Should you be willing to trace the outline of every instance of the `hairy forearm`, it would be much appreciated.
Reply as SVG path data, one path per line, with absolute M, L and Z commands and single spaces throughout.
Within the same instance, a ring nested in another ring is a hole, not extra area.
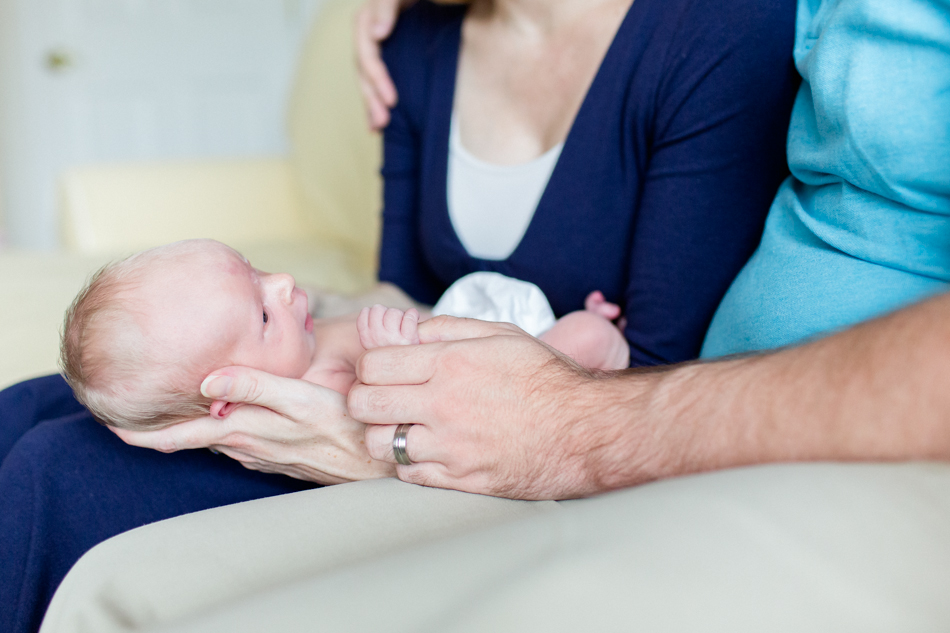
M 945 295 L 808 344 L 768 354 L 706 363 L 695 363 L 653 373 L 628 372 L 597 381 L 591 389 L 593 410 L 585 415 L 589 447 L 586 488 L 593 492 L 675 475 L 736 466 L 779 461 L 950 459 L 950 389 L 942 384 L 950 372 L 950 295 Z

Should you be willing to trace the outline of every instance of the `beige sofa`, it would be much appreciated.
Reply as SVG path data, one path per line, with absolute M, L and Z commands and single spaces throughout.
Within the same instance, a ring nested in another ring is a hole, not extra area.
M 48 611 L 42 633 L 133 631 L 731 631 L 944 631 L 950 629 L 950 466 L 934 464 L 872 465 L 812 464 L 749 468 L 665 481 L 588 500 L 528 503 L 416 487 L 391 480 L 360 482 L 219 508 L 146 526 L 106 541 L 85 555 L 64 580 Z M 335 0 L 326 7 L 304 54 L 290 118 L 294 152 L 289 158 L 225 163 L 91 167 L 66 174 L 63 187 L 64 231 L 72 252 L 53 256 L 7 253 L 0 260 L 2 287 L 21 309 L 3 311 L 8 326 L 0 331 L 4 353 L 0 373 L 2 382 L 54 369 L 58 316 L 87 272 L 114 253 L 189 236 L 215 236 L 241 247 L 259 267 L 294 271 L 301 280 L 338 291 L 358 291 L 372 284 L 378 225 L 377 139 L 365 132 L 352 74 L 348 19 L 357 0 Z

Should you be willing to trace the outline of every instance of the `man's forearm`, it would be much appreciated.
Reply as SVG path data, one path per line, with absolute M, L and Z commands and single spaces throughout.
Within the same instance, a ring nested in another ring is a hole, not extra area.
M 945 295 L 806 345 L 751 357 L 687 365 L 646 375 L 632 372 L 602 381 L 597 399 L 611 404 L 598 406 L 598 445 L 590 456 L 591 484 L 602 491 L 662 477 L 721 468 L 775 461 L 950 459 L 950 386 L 942 384 L 950 374 L 950 295 Z

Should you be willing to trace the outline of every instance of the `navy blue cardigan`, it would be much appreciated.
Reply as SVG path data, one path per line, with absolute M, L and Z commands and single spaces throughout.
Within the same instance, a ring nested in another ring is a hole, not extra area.
M 632 365 L 653 365 L 695 358 L 718 302 L 758 243 L 770 202 L 787 170 L 783 145 L 798 78 L 792 64 L 795 0 L 636 0 L 622 23 L 576 117 L 543 197 L 521 243 L 506 261 L 471 258 L 458 239 L 448 215 L 446 189 L 449 131 L 464 8 L 421 2 L 404 14 L 382 52 L 401 96 L 385 134 L 383 175 L 385 188 L 379 279 L 397 284 L 417 300 L 431 305 L 454 280 L 474 271 L 492 271 L 533 282 L 545 292 L 557 316 L 582 308 L 585 296 L 596 289 L 623 308 L 627 321 L 625 334 L 631 345 Z

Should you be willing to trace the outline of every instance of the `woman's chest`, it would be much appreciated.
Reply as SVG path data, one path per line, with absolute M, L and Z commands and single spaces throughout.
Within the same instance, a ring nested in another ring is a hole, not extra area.
M 469 273 L 483 271 L 496 272 L 534 283 L 544 290 L 557 316 L 582 308 L 584 299 L 592 291 L 600 289 L 610 301 L 622 302 L 628 276 L 630 252 L 635 224 L 639 182 L 638 169 L 618 169 L 616 159 L 622 148 L 615 146 L 611 159 L 582 147 L 562 152 L 519 241 L 505 259 L 486 259 L 473 256 L 466 248 L 448 207 L 447 172 L 443 160 L 432 160 L 433 169 L 422 169 L 419 208 L 419 236 L 422 254 L 429 267 L 446 286 Z M 470 220 L 480 223 L 482 232 L 504 239 L 510 228 L 505 216 L 520 212 L 515 201 L 494 197 L 491 208 L 469 210 Z
M 469 17 L 463 22 L 455 85 L 454 108 L 465 145 L 479 158 L 499 164 L 509 164 L 525 162 L 536 158 L 565 139 L 619 27 L 630 6 L 630 0 L 597 0 L 580 14 L 549 30 L 539 29 L 529 34 L 511 27 L 502 21 Z

